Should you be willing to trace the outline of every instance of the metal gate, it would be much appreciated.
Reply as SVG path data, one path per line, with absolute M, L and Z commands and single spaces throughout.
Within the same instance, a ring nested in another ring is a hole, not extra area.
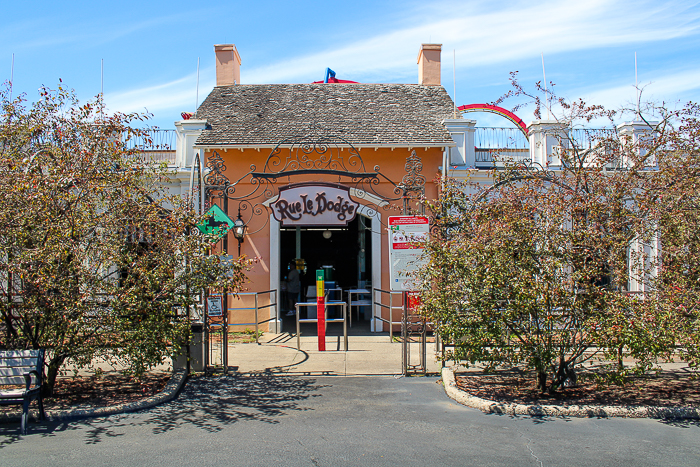
M 260 335 L 259 326 L 279 318 L 278 294 L 277 290 L 268 290 L 261 292 L 253 292 L 233 294 L 229 293 L 225 301 L 226 305 L 221 321 L 213 321 L 205 316 L 205 358 L 204 367 L 207 371 L 212 369 L 221 368 L 224 374 L 228 373 L 229 363 L 228 345 L 229 341 L 229 327 L 234 326 L 253 326 L 256 344 L 260 345 L 259 339 Z M 246 311 L 254 313 L 254 320 L 250 322 L 239 322 L 229 320 L 229 315 L 234 316 L 236 311 Z M 273 309 L 272 317 L 260 320 L 260 311 Z M 266 304 L 260 304 L 263 296 L 269 296 Z M 242 303 L 245 298 L 252 300 L 252 305 Z M 240 302 L 240 306 L 235 306 L 236 300 Z M 228 302 L 233 302 L 230 307 Z

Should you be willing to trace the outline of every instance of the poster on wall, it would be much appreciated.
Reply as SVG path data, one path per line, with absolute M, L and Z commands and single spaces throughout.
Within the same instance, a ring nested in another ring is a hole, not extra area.
M 421 259 L 425 243 L 429 238 L 429 221 L 427 217 L 421 216 L 390 216 L 388 220 L 389 232 L 389 254 L 391 291 L 414 291 L 418 288 L 412 273 L 421 267 L 425 260 Z

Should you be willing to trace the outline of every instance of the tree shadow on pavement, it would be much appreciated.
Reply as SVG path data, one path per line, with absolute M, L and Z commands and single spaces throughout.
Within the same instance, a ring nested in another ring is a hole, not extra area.
M 198 427 L 209 432 L 219 432 L 226 426 L 242 421 L 254 421 L 272 424 L 278 424 L 280 418 L 290 413 L 312 409 L 303 405 L 304 400 L 322 395 L 317 391 L 329 385 L 319 385 L 314 378 L 285 376 L 268 372 L 263 373 L 198 376 L 190 377 L 178 397 L 171 401 L 156 407 L 142 411 L 136 421 L 131 414 L 120 414 L 107 417 L 88 418 L 61 422 L 30 420 L 27 436 L 54 437 L 65 431 L 85 430 L 85 444 L 97 444 L 105 439 L 122 436 L 129 426 L 152 426 L 153 434 L 162 434 L 187 425 Z M 19 431 L 19 421 L 0 424 L 0 449 L 22 440 Z
M 0 449 L 17 442 L 21 440 L 22 438 L 20 434 L 20 427 L 19 422 L 15 423 L 9 423 L 0 425 Z M 30 420 L 30 427 L 28 427 L 28 432 L 31 433 L 31 424 L 32 420 Z
M 225 426 L 241 421 L 255 421 L 273 424 L 279 423 L 279 418 L 291 412 L 311 410 L 299 404 L 311 397 L 317 397 L 321 395 L 316 391 L 328 385 L 317 385 L 315 379 L 277 375 L 268 372 L 264 373 L 220 375 L 191 377 L 177 398 L 167 404 L 148 410 L 149 418 L 139 424 L 153 425 L 154 434 L 164 433 L 185 425 L 192 425 L 210 432 L 220 431 Z
M 484 414 L 490 416 L 506 417 L 512 420 L 528 420 L 536 425 L 544 424 L 548 422 L 563 421 L 568 422 L 572 421 L 572 418 L 567 416 L 559 416 L 545 415 L 539 414 L 534 410 L 532 414 L 520 414 L 516 415 L 512 414 L 493 412 Z
M 700 428 L 700 420 L 696 419 L 661 419 L 657 422 L 667 425 L 682 428 L 688 428 L 692 427 L 696 428 Z
M 122 436 L 124 433 L 118 433 L 118 429 L 122 428 L 128 425 L 120 417 L 125 415 L 115 415 L 108 418 L 102 417 L 90 418 L 65 421 L 40 421 L 36 419 L 31 419 L 28 428 L 28 434 L 24 437 L 20 435 L 19 422 L 0 425 L 0 449 L 17 442 L 21 442 L 23 438 L 30 439 L 37 436 L 46 437 L 54 437 L 65 431 L 84 430 L 86 437 L 85 444 L 96 444 L 106 437 L 110 438 L 115 437 Z

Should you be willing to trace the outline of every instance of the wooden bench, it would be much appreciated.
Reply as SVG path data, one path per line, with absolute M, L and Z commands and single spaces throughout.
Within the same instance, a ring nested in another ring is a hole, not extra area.
M 41 393 L 43 380 L 44 350 L 0 350 L 0 405 L 23 405 L 23 412 L 21 420 L 21 434 L 26 436 L 30 401 L 37 399 L 41 420 L 45 419 L 45 415 Z M 6 389 L 7 385 L 11 388 Z

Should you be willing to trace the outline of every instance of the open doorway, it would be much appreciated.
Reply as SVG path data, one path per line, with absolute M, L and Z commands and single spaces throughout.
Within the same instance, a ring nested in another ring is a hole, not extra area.
M 326 280 L 331 283 L 332 288 L 343 290 L 334 292 L 336 295 L 330 298 L 336 300 L 347 300 L 347 290 L 371 288 L 372 268 L 372 219 L 359 215 L 345 227 L 332 226 L 294 227 L 281 227 L 279 233 L 280 257 L 279 280 L 282 285 L 290 271 L 290 265 L 296 259 L 303 259 L 296 264 L 305 264 L 305 269 L 300 276 L 300 301 L 314 300 L 308 292 L 315 289 L 315 271 L 320 268 L 326 270 Z M 364 325 L 369 329 L 369 322 L 371 318 L 371 307 L 367 306 L 360 309 L 354 308 L 353 324 Z M 285 302 L 283 309 L 288 309 L 289 305 Z

